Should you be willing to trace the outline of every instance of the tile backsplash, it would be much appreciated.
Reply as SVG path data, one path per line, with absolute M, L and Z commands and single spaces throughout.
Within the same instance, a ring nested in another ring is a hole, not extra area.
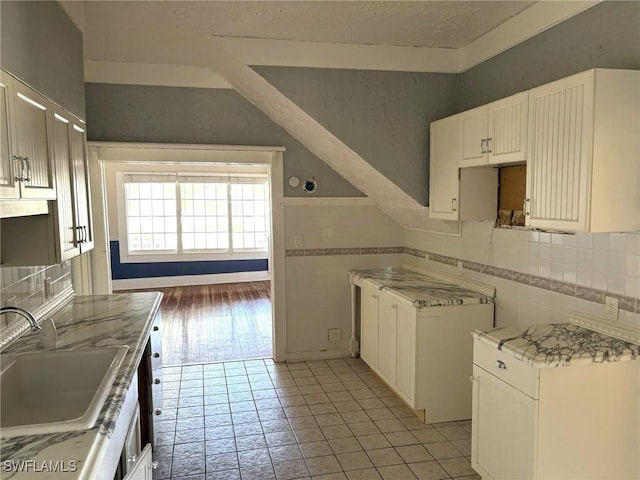
M 71 272 L 71 263 L 68 261 L 58 265 L 18 267 L 0 267 L 0 301 L 3 306 L 15 306 L 22 307 L 30 311 L 34 311 L 46 304 L 52 298 L 72 285 Z M 0 330 L 7 326 L 8 316 L 3 314 L 0 318 Z M 45 279 L 50 279 L 50 289 L 45 289 Z

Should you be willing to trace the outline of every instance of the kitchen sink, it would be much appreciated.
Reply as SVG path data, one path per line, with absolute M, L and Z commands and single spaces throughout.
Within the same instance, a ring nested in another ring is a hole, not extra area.
M 9 437 L 89 429 L 93 427 L 112 386 L 119 367 L 129 347 L 101 347 L 71 350 L 62 350 L 34 353 L 0 355 L 0 437 Z

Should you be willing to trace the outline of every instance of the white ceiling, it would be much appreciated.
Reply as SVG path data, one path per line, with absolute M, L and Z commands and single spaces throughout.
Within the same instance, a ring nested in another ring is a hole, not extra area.
M 84 33 L 86 80 L 93 81 L 194 86 L 229 87 L 211 67 L 211 57 L 223 50 L 248 65 L 266 65 L 427 72 L 462 72 L 599 2 L 594 0 L 570 1 L 398 1 L 142 1 L 60 0 L 61 4 Z
M 86 17 L 88 34 L 106 39 L 114 26 L 136 29 L 145 29 L 152 25 L 176 24 L 193 33 L 225 37 L 358 44 L 458 48 L 466 45 L 537 2 L 531 1 L 290 1 L 170 1 L 165 2 L 147 1 L 114 2 L 110 1 L 92 1 L 87 4 Z

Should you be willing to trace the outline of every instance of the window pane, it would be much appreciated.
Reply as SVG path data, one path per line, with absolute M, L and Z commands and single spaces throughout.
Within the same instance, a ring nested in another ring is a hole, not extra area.
M 125 183 L 126 224 L 129 252 L 176 250 L 177 246 L 176 232 L 177 228 L 175 211 L 176 193 L 175 184 L 167 182 L 139 182 L 139 183 Z
M 227 231 L 228 216 L 226 184 L 189 182 L 181 184 L 182 191 L 192 191 L 194 200 L 182 199 L 181 211 L 183 232 L 183 250 L 204 249 L 228 249 L 229 243 L 228 237 L 221 243 L 219 234 Z
M 266 184 L 233 184 L 231 190 L 233 220 L 232 218 L 233 242 L 234 250 L 266 250 L 270 224 L 268 215 L 270 210 Z

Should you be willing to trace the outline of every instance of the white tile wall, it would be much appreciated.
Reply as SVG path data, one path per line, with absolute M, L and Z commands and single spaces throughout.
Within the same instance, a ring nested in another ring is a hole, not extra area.
M 51 278 L 51 293 L 56 296 L 72 284 L 71 277 L 71 262 L 65 262 L 60 265 L 25 267 L 0 267 L 0 300 L 3 305 L 18 306 L 33 311 L 41 307 L 50 299 L 45 298 L 44 278 Z M 0 330 L 6 327 L 11 318 L 4 314 L 0 319 Z
M 557 234 L 493 228 L 493 222 L 464 222 L 462 228 L 462 236 L 455 237 L 405 230 L 405 247 L 413 248 L 570 283 L 640 299 L 640 233 Z M 497 286 L 496 321 L 497 325 L 545 323 L 564 320 L 568 311 L 577 310 L 596 315 L 604 316 L 604 306 L 568 296 L 465 270 L 465 275 Z M 619 322 L 640 328 L 640 314 L 621 310 Z M 454 268 L 431 261 L 430 267 L 452 272 Z M 424 261 L 407 255 L 406 260 L 412 263 L 424 265 Z
M 350 334 L 350 293 L 348 274 L 349 270 L 381 267 L 402 264 L 403 254 L 299 256 L 286 258 L 287 324 L 287 354 L 317 354 L 322 350 L 347 350 Z M 285 249 L 295 249 L 294 236 L 304 236 L 304 249 L 384 247 L 395 247 L 403 245 L 403 229 L 375 206 L 342 206 L 319 205 L 315 206 L 285 206 Z M 328 328 L 340 328 L 342 339 L 338 342 L 328 342 Z

